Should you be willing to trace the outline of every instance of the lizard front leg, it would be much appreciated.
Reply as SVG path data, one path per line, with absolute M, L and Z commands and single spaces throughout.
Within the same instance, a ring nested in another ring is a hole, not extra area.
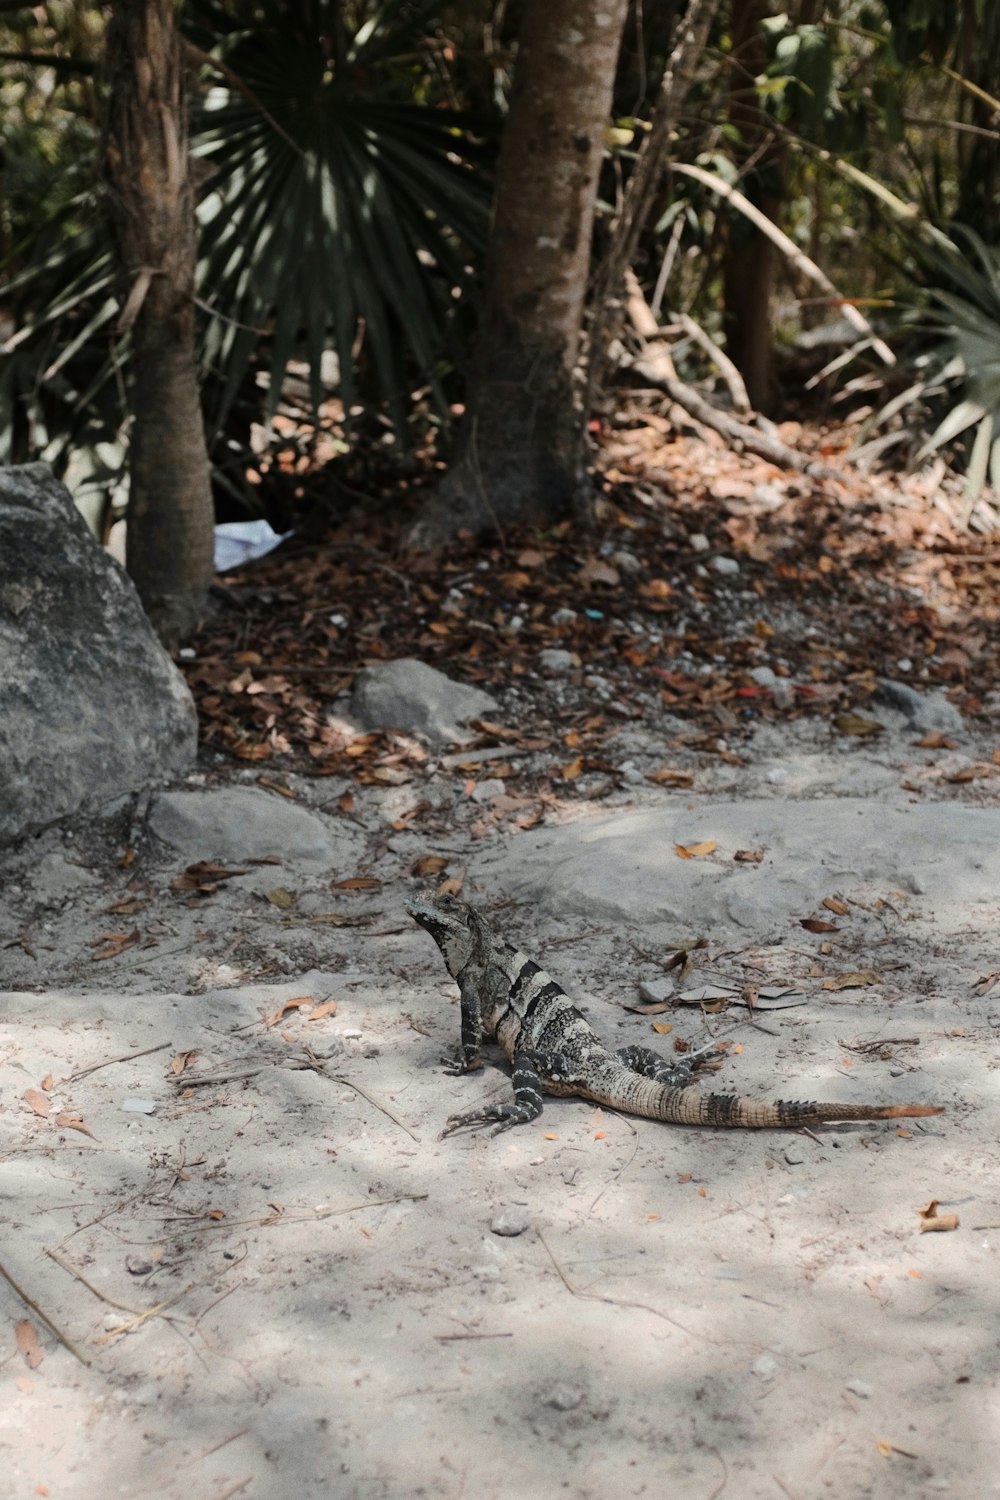
M 454 1077 L 482 1068 L 481 1049 L 483 1036 L 482 1011 L 478 988 L 469 980 L 462 977 L 459 981 L 461 1001 L 461 1043 L 456 1056 L 443 1058 L 446 1070 Z

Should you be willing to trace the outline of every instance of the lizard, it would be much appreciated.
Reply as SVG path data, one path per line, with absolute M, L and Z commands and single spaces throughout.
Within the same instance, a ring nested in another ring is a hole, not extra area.
M 471 904 L 442 892 L 408 899 L 405 910 L 434 940 L 461 995 L 461 1045 L 455 1058 L 444 1060 L 454 1076 L 480 1069 L 483 1040 L 495 1040 L 512 1065 L 513 1098 L 448 1118 L 442 1138 L 456 1130 L 494 1125 L 493 1134 L 536 1120 L 542 1112 L 542 1091 L 558 1096 L 576 1095 L 624 1113 L 674 1124 L 748 1128 L 794 1128 L 838 1121 L 879 1120 L 937 1115 L 942 1107 L 916 1104 L 882 1105 L 767 1100 L 704 1092 L 690 1084 L 700 1053 L 690 1053 L 673 1063 L 644 1046 L 628 1046 L 611 1053 L 557 981 L 518 949 L 496 937 L 482 914 Z

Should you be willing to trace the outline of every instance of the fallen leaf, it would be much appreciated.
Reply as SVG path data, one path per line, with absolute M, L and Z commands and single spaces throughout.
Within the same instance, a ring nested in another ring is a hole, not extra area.
M 736 851 L 733 857 L 735 862 L 754 863 L 759 863 L 763 861 L 764 857 L 764 850 L 745 850 L 741 849 Z
M 39 1341 L 37 1332 L 29 1319 L 23 1318 L 17 1323 L 15 1331 L 16 1346 L 29 1368 L 37 1369 L 44 1359 L 44 1353 Z
M 338 1001 L 334 1000 L 329 1000 L 322 1003 L 307 1014 L 306 1020 L 312 1022 L 336 1014 Z
M 50 1092 L 53 1085 L 53 1075 L 49 1072 L 41 1081 L 39 1087 L 46 1092 Z
M 593 1139 L 598 1140 L 602 1140 L 606 1138 L 606 1132 L 603 1130 L 598 1130 L 593 1134 Z
M 577 573 L 577 580 L 583 583 L 601 583 L 616 587 L 620 582 L 620 575 L 617 569 L 595 557 L 587 560 Z
M 44 1093 L 36 1089 L 30 1088 L 21 1096 L 37 1116 L 47 1117 L 51 1107 L 51 1102 Z
M 581 774 L 584 764 L 584 759 L 581 754 L 560 768 L 560 773 L 563 779 L 567 781 L 574 780 Z
M 92 961 L 100 961 L 116 957 L 122 952 L 138 943 L 141 935 L 139 929 L 135 928 L 130 933 L 106 933 L 95 939 L 91 940 L 89 946 L 94 947 L 100 947 L 100 951 L 96 952 L 92 955 Z
M 558 1134 L 554 1132 L 544 1132 L 544 1139 L 552 1141 L 560 1139 L 559 1138 Z
M 833 721 L 835 726 L 841 733 L 859 736 L 866 736 L 883 732 L 884 726 L 877 721 L 867 719 L 849 709 L 835 716 Z
M 800 925 L 805 929 L 813 933 L 821 933 L 836 932 L 839 930 L 835 923 L 816 918 L 800 919 Z
M 290 892 L 285 888 L 277 888 L 265 893 L 265 899 L 271 904 L 284 909 L 292 907 L 294 903 L 294 898 Z
M 916 747 L 931 749 L 944 749 L 953 750 L 957 748 L 957 742 L 949 737 L 939 730 L 930 730 L 915 742 Z
M 919 1227 L 921 1232 L 942 1232 L 956 1230 L 960 1224 L 959 1216 L 955 1214 L 946 1214 L 942 1215 L 938 1213 L 939 1203 L 936 1199 L 930 1201 L 926 1207 L 918 1210 L 920 1221 Z
M 340 811 L 345 814 L 352 812 L 354 808 L 355 799 L 352 791 L 345 791 L 340 796 L 337 804 Z
M 350 877 L 333 883 L 333 889 L 346 890 L 372 890 L 381 888 L 381 881 L 372 877 Z
M 688 1172 L 683 1173 L 676 1174 L 676 1180 L 678 1184 L 686 1184 L 692 1182 L 692 1174 Z
M 712 853 L 717 848 L 717 840 L 708 839 L 689 846 L 675 843 L 675 851 L 681 857 L 687 859 L 705 856 Z
M 667 766 L 663 766 L 653 772 L 647 774 L 645 779 L 657 785 L 666 785 L 682 787 L 691 787 L 694 779 L 694 771 Z
M 416 861 L 411 868 L 411 874 L 418 876 L 427 876 L 441 873 L 448 865 L 448 857 L 437 855 L 425 855 Z
M 216 1221 L 224 1220 L 226 1216 L 225 1212 L 220 1209 L 216 1208 L 208 1211 L 208 1217 Z
M 835 896 L 831 896 L 823 899 L 821 903 L 825 908 L 838 915 L 848 915 L 850 910 L 848 903 L 841 898 Z
M 174 1077 L 178 1077 L 185 1069 L 193 1064 L 196 1060 L 198 1055 L 195 1051 L 191 1051 L 179 1052 L 172 1057 L 170 1063 L 170 1072 Z
M 847 972 L 825 980 L 822 985 L 823 990 L 834 991 L 851 988 L 868 987 L 877 983 L 879 977 L 876 971 L 871 970 Z
M 70 1111 L 61 1111 L 54 1119 L 54 1124 L 58 1127 L 64 1129 L 72 1129 L 84 1134 L 93 1139 L 97 1139 L 93 1132 L 78 1113 Z
M 651 1029 L 658 1034 L 663 1035 L 669 1034 L 672 1030 L 672 1023 L 655 1022 L 651 1024 Z
M 313 1001 L 313 996 L 300 996 L 287 999 L 273 1015 L 264 1021 L 264 1025 L 269 1028 L 273 1027 L 278 1024 L 289 1011 L 297 1010 L 303 1006 L 311 1005 Z
M 295 799 L 297 795 L 294 790 L 289 787 L 262 776 L 258 778 L 257 784 L 264 789 L 269 790 L 290 799 Z

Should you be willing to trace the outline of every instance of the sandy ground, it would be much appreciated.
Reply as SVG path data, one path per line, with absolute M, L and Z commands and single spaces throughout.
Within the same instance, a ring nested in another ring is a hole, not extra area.
M 0 1490 L 12 1497 L 296 1497 L 721 1497 L 984 1497 L 1000 1495 L 1000 1387 L 997 988 L 997 781 L 950 782 L 905 738 L 835 751 L 792 728 L 762 740 L 743 768 L 707 766 L 690 792 L 641 785 L 556 810 L 526 833 L 500 818 L 487 830 L 463 780 L 426 774 L 431 813 L 395 830 L 389 792 L 359 787 L 350 818 L 337 811 L 340 784 L 284 778 L 294 802 L 232 773 L 202 775 L 131 823 L 124 812 L 44 835 L 0 859 L 6 896 L 0 919 L 3 1266 L 31 1306 L 0 1280 L 6 1351 L 0 1363 Z M 501 929 L 558 976 L 612 1043 L 731 1042 L 713 1087 L 774 1097 L 941 1103 L 941 1117 L 795 1134 L 685 1130 L 623 1118 L 576 1100 L 551 1100 L 539 1122 L 508 1135 L 436 1138 L 448 1114 L 508 1087 L 502 1070 L 452 1080 L 439 1064 L 457 1040 L 457 995 L 430 940 L 401 911 L 416 860 L 437 854 Z M 678 978 L 667 959 L 696 936 L 707 939 L 667 1010 L 641 1016 L 622 1007 Z M 245 869 L 203 894 L 170 886 L 198 858 Z M 952 1232 L 920 1233 L 920 1211 L 935 1199 L 961 1222 Z M 712 839 L 717 849 L 684 861 L 673 845 Z M 750 984 L 766 992 L 753 1015 L 739 1001 Z M 765 857 L 754 866 L 732 858 L 749 840 Z

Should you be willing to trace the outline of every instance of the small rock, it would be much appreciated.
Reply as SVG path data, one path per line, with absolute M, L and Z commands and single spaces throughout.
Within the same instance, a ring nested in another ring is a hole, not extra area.
M 611 554 L 609 561 L 624 573 L 634 575 L 641 572 L 643 565 L 639 558 L 633 553 L 625 549 L 619 549 Z
M 740 573 L 741 569 L 738 560 L 721 555 L 717 555 L 711 559 L 710 565 L 715 572 L 721 576 L 734 576 Z
M 576 664 L 574 654 L 561 648 L 546 648 L 538 653 L 538 664 L 543 671 L 551 675 L 564 675 L 573 669 Z
M 156 1102 L 134 1096 L 131 1096 L 122 1101 L 121 1109 L 126 1112 L 148 1115 L 154 1114 L 157 1107 Z
M 779 1367 L 777 1359 L 768 1351 L 764 1351 L 753 1363 L 750 1368 L 753 1375 L 762 1380 L 771 1380 L 776 1376 Z
M 128 1272 L 134 1276 L 144 1276 L 150 1274 L 154 1268 L 154 1262 L 149 1257 L 142 1255 L 128 1255 L 125 1262 Z
M 845 1386 L 847 1390 L 860 1397 L 866 1399 L 871 1397 L 874 1393 L 874 1386 L 870 1383 L 856 1376 L 851 1376 L 845 1382 Z
M 872 701 L 901 713 L 911 728 L 923 732 L 934 730 L 953 733 L 961 732 L 965 725 L 960 711 L 950 703 L 943 692 L 918 692 L 907 684 L 887 679 L 881 679 L 875 691 Z
M 501 1237 L 515 1237 L 525 1232 L 530 1226 L 531 1221 L 528 1213 L 525 1209 L 518 1207 L 506 1207 L 499 1210 L 492 1218 L 490 1224 L 491 1232 Z
M 752 681 L 758 685 L 764 687 L 773 688 L 778 680 L 777 675 L 772 668 L 765 666 L 760 666 L 751 669 L 748 674 Z
M 639 983 L 639 996 L 644 1002 L 657 1004 L 664 1003 L 673 997 L 675 988 L 672 978 L 659 978 Z
M 556 626 L 569 624 L 576 620 L 578 616 L 576 611 L 571 608 L 566 607 L 562 607 L 553 612 L 550 618 L 551 623 Z
M 802 1164 L 805 1160 L 805 1154 L 803 1148 L 797 1143 L 793 1142 L 786 1147 L 784 1153 L 784 1159 L 787 1164 L 793 1166 Z
M 557 1382 L 551 1389 L 548 1395 L 543 1398 L 545 1404 L 559 1411 L 572 1411 L 582 1403 L 585 1393 L 582 1387 L 572 1385 L 565 1382 Z
M 689 536 L 688 541 L 692 550 L 697 553 L 703 553 L 709 550 L 710 544 L 708 537 L 701 533 L 694 533 Z
M 484 803 L 504 794 L 505 788 L 504 782 L 497 778 L 487 778 L 475 785 L 470 794 L 471 800 L 477 803 Z
M 786 769 L 782 767 L 770 767 L 766 773 L 766 779 L 769 784 L 780 786 L 785 784 L 788 779 L 788 773 Z

